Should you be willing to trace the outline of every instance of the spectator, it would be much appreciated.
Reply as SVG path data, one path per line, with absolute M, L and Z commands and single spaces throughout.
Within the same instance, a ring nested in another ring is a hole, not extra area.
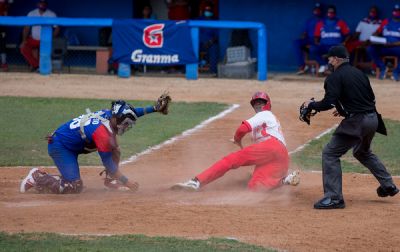
M 6 56 L 6 28 L 2 26 L 0 26 L 0 69 L 3 71 L 8 71 L 8 66 Z M 8 0 L 0 0 L 0 16 L 7 16 L 8 14 L 8 9 L 9 7 Z
M 307 20 L 303 29 L 303 33 L 299 39 L 295 40 L 295 51 L 297 62 L 298 62 L 299 70 L 296 74 L 305 74 L 308 70 L 308 66 L 305 65 L 304 53 L 308 53 L 310 45 L 314 45 L 314 36 L 315 28 L 317 23 L 322 20 L 322 9 L 320 3 L 316 3 L 313 9 L 313 16 L 308 19 Z
M 383 21 L 377 30 L 373 35 L 382 35 L 386 40 L 386 44 L 374 44 L 369 47 L 368 51 L 372 59 L 376 65 L 380 70 L 379 79 L 384 79 L 386 76 L 386 67 L 384 63 L 380 57 L 389 55 L 396 56 L 400 61 L 400 31 L 399 33 L 400 25 L 400 5 L 395 4 L 392 14 L 392 18 L 386 19 Z M 400 63 L 398 66 L 393 72 L 393 76 L 392 76 L 395 81 L 399 81 Z
M 199 13 L 197 14 L 199 17 L 202 16 L 204 10 L 206 6 L 212 5 L 210 6 L 214 7 L 212 9 L 214 19 L 218 19 L 219 15 L 218 6 L 218 0 L 200 0 L 199 7 Z
M 314 39 L 315 45 L 310 46 L 310 53 L 316 60 L 320 66 L 318 73 L 324 73 L 327 69 L 327 65 L 326 60 L 323 59 L 323 55 L 327 54 L 328 50 L 333 46 L 346 43 L 349 38 L 350 30 L 346 22 L 336 16 L 336 7 L 332 5 L 327 8 L 327 17 L 323 20 L 319 21 L 316 25 L 314 35 Z
M 201 29 L 200 38 L 200 55 L 204 54 L 204 58 L 203 58 L 210 67 L 210 72 L 217 73 L 218 55 L 218 30 L 214 29 L 204 28 L 206 29 Z M 212 3 L 205 6 L 201 16 L 200 15 L 199 20 L 214 20 L 214 15 Z
M 166 1 L 168 8 L 168 19 L 173 20 L 185 20 L 190 19 L 190 9 L 189 4 L 187 0 L 166 0 Z
M 171 20 L 186 20 L 190 19 L 190 8 L 188 0 L 166 0 L 166 2 L 168 9 L 168 19 Z M 177 73 L 179 74 L 184 72 L 184 66 L 169 66 L 167 72 L 172 74 Z
M 31 27 L 27 26 L 23 28 L 22 41 L 20 48 L 22 54 L 30 66 L 32 71 L 37 71 L 39 64 L 39 53 L 41 30 L 41 26 L 34 26 L 30 29 Z M 27 17 L 56 17 L 56 14 L 52 11 L 48 9 L 48 5 L 47 0 L 39 0 L 37 4 L 37 8 L 28 13 Z M 53 34 L 54 38 L 58 35 L 59 31 L 59 27 L 55 27 Z
M 142 9 L 142 14 L 141 18 L 144 19 L 157 19 L 156 15 L 153 12 L 152 6 L 149 4 L 145 4 Z
M 355 34 L 351 38 L 346 45 L 346 49 L 347 47 L 349 54 L 353 51 L 358 47 L 363 47 L 367 46 L 368 43 L 370 38 L 376 31 L 380 25 L 381 25 L 382 21 L 378 16 L 378 9 L 376 6 L 372 6 L 369 10 L 369 15 L 358 23 Z

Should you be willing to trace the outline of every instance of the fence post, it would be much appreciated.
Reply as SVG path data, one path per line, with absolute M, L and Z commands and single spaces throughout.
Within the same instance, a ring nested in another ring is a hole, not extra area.
M 258 80 L 261 81 L 267 80 L 267 40 L 266 29 L 264 25 L 262 27 L 258 29 L 257 34 L 258 32 Z
M 199 28 L 197 27 L 191 27 L 191 33 L 193 49 L 195 53 L 197 60 L 199 59 Z M 198 62 L 197 62 L 193 64 L 186 64 L 186 78 L 190 80 L 197 80 L 198 78 Z
M 51 55 L 52 47 L 52 36 L 53 32 L 52 30 L 52 26 L 46 25 L 41 27 L 40 51 L 40 61 L 39 59 L 40 74 L 44 75 L 48 75 L 51 73 L 52 69 Z

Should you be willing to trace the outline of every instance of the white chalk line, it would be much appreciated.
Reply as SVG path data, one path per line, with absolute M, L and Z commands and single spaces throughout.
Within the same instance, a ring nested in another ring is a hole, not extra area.
M 131 234 L 137 235 L 141 235 L 143 234 L 129 233 L 118 234 L 102 233 L 66 233 L 60 232 L 56 234 L 58 234 L 64 236 L 71 236 L 73 237 L 78 236 L 76 237 L 83 236 L 103 237 L 121 236 L 128 235 L 133 235 Z M 228 240 L 240 241 L 240 239 L 236 237 L 230 236 L 226 236 L 228 237 L 221 237 Z M 203 237 L 203 239 L 200 236 L 199 238 L 193 237 L 194 239 L 198 240 L 204 240 L 215 237 L 216 236 L 205 236 L 207 237 Z M 182 236 L 171 236 L 174 237 L 178 238 L 191 239 L 183 236 Z M 163 236 L 166 237 L 172 237 L 170 236 Z M 153 237 L 151 236 L 146 236 L 149 237 Z
M 240 105 L 238 104 L 233 104 L 227 109 L 223 111 L 215 116 L 211 117 L 197 125 L 195 127 L 185 131 L 179 135 L 171 138 L 158 145 L 152 146 L 141 152 L 136 154 L 121 162 L 120 164 L 123 165 L 134 162 L 135 161 L 140 157 L 144 155 L 148 154 L 165 146 L 173 143 L 185 137 L 190 135 L 199 130 L 203 128 L 212 122 L 223 117 L 232 112 L 236 109 L 240 107 Z
M 320 139 L 322 137 L 327 134 L 328 134 L 334 130 L 338 125 L 339 124 L 335 124 L 335 125 L 330 128 L 329 128 L 314 138 L 310 140 L 304 144 L 298 147 L 294 150 L 289 152 L 289 155 L 291 155 L 298 152 L 302 150 L 306 147 L 314 140 Z M 364 176 L 370 176 L 373 174 L 363 173 L 357 173 L 353 172 L 356 174 Z M 312 170 L 308 172 L 315 173 L 322 173 L 322 171 L 318 170 L 319 171 Z M 393 178 L 400 178 L 400 176 L 394 176 L 392 175 Z
M 334 130 L 338 125 L 339 124 L 335 124 L 335 125 L 330 128 L 329 128 L 314 138 L 310 140 L 304 144 L 298 147 L 294 150 L 289 152 L 289 155 L 291 155 L 298 152 L 302 150 L 306 147 L 314 140 L 320 139 L 322 137 L 327 134 L 328 134 Z

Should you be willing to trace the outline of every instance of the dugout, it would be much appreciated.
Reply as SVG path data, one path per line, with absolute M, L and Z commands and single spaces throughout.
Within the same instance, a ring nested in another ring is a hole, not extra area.
M 251 21 L 260 22 L 266 25 L 268 37 L 268 69 L 274 71 L 292 71 L 297 67 L 294 57 L 293 42 L 301 33 L 302 27 L 305 21 L 311 14 L 311 9 L 316 1 L 310 0 L 284 0 L 280 1 L 270 0 L 218 0 L 218 20 Z M 48 0 L 50 9 L 56 12 L 58 16 L 67 17 L 110 18 L 133 18 L 144 1 L 126 0 L 113 1 L 105 0 L 72 0 L 66 1 Z M 318 1 L 324 6 L 336 4 L 338 17 L 345 20 L 353 32 L 358 22 L 367 15 L 370 6 L 377 5 L 380 10 L 380 18 L 390 17 L 393 6 L 400 1 L 390 0 L 384 1 L 362 0 L 349 1 L 345 0 L 327 1 Z M 70 32 L 76 34 L 81 44 L 89 46 L 99 46 L 99 27 L 70 27 Z M 9 12 L 9 16 L 25 16 L 28 12 L 36 7 L 36 0 L 13 0 Z M 219 58 L 223 60 L 225 50 L 229 44 L 231 30 L 221 30 L 219 42 L 220 49 Z M 165 0 L 147 0 L 153 5 L 153 9 L 160 20 L 166 17 L 166 8 Z M 21 27 L 9 27 L 7 43 L 12 44 L 18 44 L 20 40 Z M 249 35 L 253 48 L 252 53 L 255 57 L 257 44 L 256 39 L 256 34 L 250 31 Z M 189 0 L 192 6 L 199 4 L 200 0 Z M 86 64 L 94 64 L 92 60 Z

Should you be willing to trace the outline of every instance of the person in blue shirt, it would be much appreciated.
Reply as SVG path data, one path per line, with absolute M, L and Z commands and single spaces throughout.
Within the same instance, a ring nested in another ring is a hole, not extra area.
M 34 188 L 40 193 L 50 193 L 59 194 L 80 193 L 83 188 L 83 181 L 81 180 L 78 161 L 79 154 L 85 154 L 97 151 L 105 168 L 107 176 L 135 192 L 138 188 L 138 183 L 130 180 L 119 170 L 120 151 L 117 139 L 117 135 L 121 136 L 133 126 L 138 118 L 146 114 L 159 111 L 156 106 L 150 106 L 143 108 L 136 108 L 122 100 L 112 102 L 111 109 L 92 112 L 82 115 L 67 122 L 60 126 L 57 130 L 47 137 L 48 141 L 48 153 L 53 160 L 60 173 L 58 176 L 51 175 L 44 171 L 37 168 L 32 168 L 20 185 L 20 192 L 25 193 L 28 189 Z
M 386 44 L 373 44 L 368 48 L 368 52 L 372 59 L 376 65 L 380 70 L 378 78 L 381 79 L 385 79 L 387 70 L 385 65 L 381 58 L 383 56 L 397 56 L 399 62 L 400 62 L 400 5 L 396 4 L 394 7 L 392 14 L 392 18 L 385 19 L 377 30 L 373 35 L 382 35 L 386 40 Z M 400 65 L 399 63 L 397 68 L 393 70 L 393 76 L 392 76 L 395 81 L 399 81 Z
M 328 65 L 326 59 L 323 58 L 323 55 L 326 55 L 331 47 L 339 45 L 344 45 L 350 37 L 350 30 L 348 26 L 345 21 L 337 17 L 336 7 L 334 5 L 330 5 L 327 10 L 326 18 L 320 21 L 316 24 L 314 35 L 314 44 L 310 48 L 310 53 L 320 66 L 318 73 L 321 74 L 325 73 L 328 69 Z
M 314 37 L 315 27 L 318 22 L 322 20 L 323 15 L 322 14 L 322 7 L 320 3 L 316 3 L 313 9 L 313 16 L 308 19 L 307 20 L 303 29 L 303 32 L 300 38 L 294 41 L 295 54 L 299 69 L 297 74 L 302 74 L 306 73 L 309 69 L 305 64 L 305 56 L 304 58 L 305 53 L 308 53 L 309 47 L 314 44 Z
M 218 30 L 216 29 L 205 28 L 200 30 L 200 54 L 204 53 L 204 64 L 208 64 L 210 69 L 210 73 L 217 73 L 218 55 Z M 214 15 L 212 3 L 208 3 L 204 8 L 202 14 L 199 18 L 199 20 L 214 20 Z

